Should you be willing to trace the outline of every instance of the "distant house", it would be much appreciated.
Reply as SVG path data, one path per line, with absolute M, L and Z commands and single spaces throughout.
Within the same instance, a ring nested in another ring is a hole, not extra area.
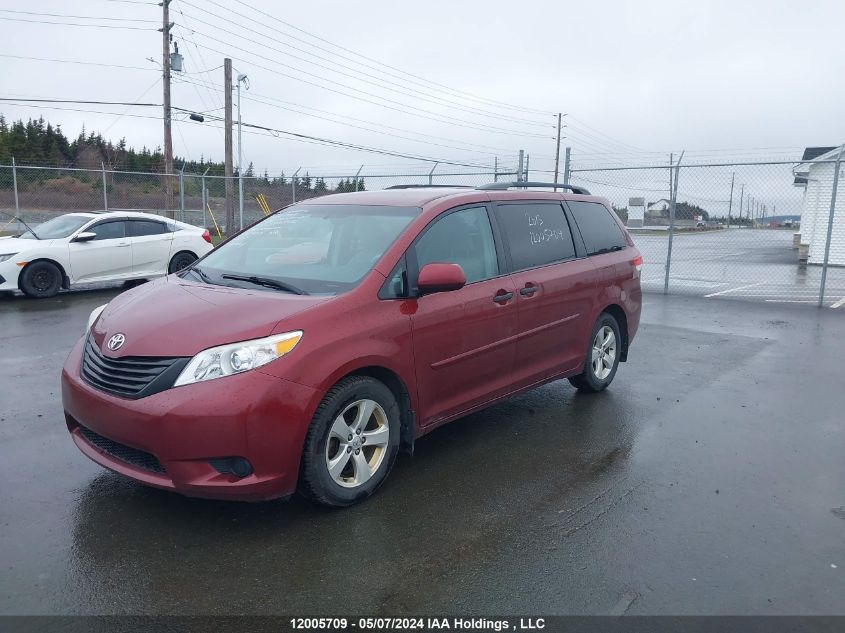
M 669 210 L 671 205 L 671 201 L 667 199 L 661 199 L 659 200 L 648 204 L 647 209 L 647 213 L 658 216 L 669 216 Z
M 794 185 L 804 188 L 800 226 L 800 243 L 809 245 L 808 263 L 815 264 L 823 263 L 830 212 L 835 163 L 831 162 L 802 162 L 794 170 Z M 834 214 L 829 263 L 839 265 L 845 265 L 845 182 L 840 172 L 840 180 Z M 816 147 L 805 149 L 802 161 L 835 160 L 841 147 Z

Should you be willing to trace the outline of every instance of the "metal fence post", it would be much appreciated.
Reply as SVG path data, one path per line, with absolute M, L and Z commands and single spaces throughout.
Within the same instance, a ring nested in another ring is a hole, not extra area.
M 494 182 L 498 182 L 498 156 L 494 157 Z
M 672 251 L 674 231 L 678 181 L 680 165 L 684 152 L 682 152 L 677 163 L 672 167 L 670 166 L 670 181 L 671 185 L 669 229 L 669 236 L 665 269 L 664 290 L 664 294 L 668 294 Z M 670 157 L 670 165 L 671 163 L 672 157 Z M 673 174 L 674 169 L 674 178 Z
M 563 184 L 568 185 L 570 181 L 571 169 L 571 164 L 570 160 L 571 156 L 571 147 L 565 147 L 565 156 L 563 178 Z
M 359 190 L 359 177 L 364 165 L 362 164 L 359 169 L 356 173 L 355 180 L 355 191 L 358 192 Z
M 203 220 L 202 228 L 206 228 L 207 224 L 208 191 L 206 187 L 206 176 L 211 167 L 208 167 L 202 176 L 202 194 L 201 198 L 202 202 Z
M 433 184 L 433 175 L 436 168 L 439 163 L 435 162 L 432 168 L 429 173 L 428 182 L 429 186 Z
M 823 262 L 818 306 L 823 307 L 831 241 L 836 208 L 837 194 L 839 175 L 842 156 L 845 149 L 845 143 L 839 149 L 836 161 L 834 165 L 834 174 L 830 207 Z
M 104 162 L 101 161 L 102 175 L 103 196 L 104 204 L 104 211 L 108 212 L 109 207 L 108 206 L 107 183 L 105 165 L 104 167 Z
M 12 165 L 13 187 L 14 192 L 15 214 L 16 218 L 20 217 L 19 197 L 17 183 L 17 171 L 15 159 L 16 158 L 12 157 Z M 18 234 L 22 234 L 22 225 L 20 219 L 17 222 L 17 230 Z
M 301 169 L 300 166 L 294 173 L 291 180 L 292 192 L 292 202 L 295 203 L 296 201 L 296 186 L 297 176 Z
M 185 222 L 185 209 L 184 186 L 184 163 L 180 171 L 179 176 L 180 198 L 180 216 L 182 221 Z

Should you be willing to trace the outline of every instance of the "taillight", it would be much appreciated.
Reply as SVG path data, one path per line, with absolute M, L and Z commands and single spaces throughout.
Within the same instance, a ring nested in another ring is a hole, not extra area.
M 635 269 L 635 273 L 634 276 L 636 277 L 641 271 L 644 261 L 642 256 L 638 254 L 638 256 L 634 258 L 631 262 Z
M 207 243 L 212 244 L 212 239 L 209 230 L 205 229 L 203 233 L 202 237 Z

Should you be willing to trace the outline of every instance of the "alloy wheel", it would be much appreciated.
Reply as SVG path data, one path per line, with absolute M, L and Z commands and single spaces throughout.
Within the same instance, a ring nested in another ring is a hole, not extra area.
M 340 486 L 351 488 L 361 486 L 372 478 L 381 465 L 387 452 L 390 431 L 386 413 L 379 403 L 370 399 L 362 399 L 349 404 L 333 421 L 326 444 L 325 460 L 329 475 Z
M 600 380 L 606 379 L 613 369 L 615 363 L 617 348 L 616 336 L 612 328 L 607 325 L 603 325 L 597 332 L 593 341 L 591 353 L 591 358 L 592 370 L 595 376 Z

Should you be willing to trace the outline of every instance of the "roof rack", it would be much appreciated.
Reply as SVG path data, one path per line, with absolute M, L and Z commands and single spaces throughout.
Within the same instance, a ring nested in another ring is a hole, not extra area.
M 399 185 L 394 185 L 386 188 L 386 190 L 406 189 L 429 188 L 474 188 L 466 185 L 432 184 L 401 184 Z
M 583 187 L 566 184 L 539 182 L 520 181 L 516 182 L 494 182 L 479 186 L 477 189 L 482 190 L 506 190 L 512 188 L 552 188 L 569 190 L 576 194 L 586 195 L 590 195 L 590 191 Z

